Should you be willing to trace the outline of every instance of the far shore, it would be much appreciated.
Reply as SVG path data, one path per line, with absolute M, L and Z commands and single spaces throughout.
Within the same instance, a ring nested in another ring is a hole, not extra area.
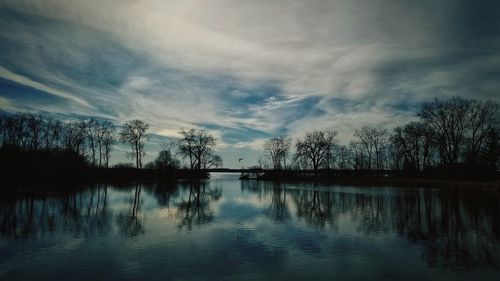
M 142 182 L 155 182 L 185 180 L 202 180 L 210 178 L 210 173 L 232 173 L 236 175 L 252 175 L 248 178 L 242 177 L 242 181 L 249 180 L 268 181 L 282 183 L 314 183 L 340 185 L 379 186 L 407 187 L 416 188 L 436 188 L 475 191 L 500 191 L 500 179 L 497 174 L 489 177 L 472 178 L 448 178 L 404 176 L 386 171 L 345 171 L 341 174 L 332 170 L 322 174 L 314 174 L 310 171 L 284 171 L 264 170 L 224 169 L 193 170 L 185 169 L 160 170 L 150 169 L 120 168 L 87 168 L 83 169 L 59 171 L 55 170 L 23 171 L 10 170 L 3 178 L 4 184 L 2 190 L 14 190 L 20 187 L 30 187 L 43 189 L 43 186 L 53 186 L 59 189 L 73 189 L 70 185 L 81 186 L 86 184 L 99 183 L 122 184 Z
M 264 181 L 268 181 L 289 183 L 300 182 L 316 182 L 322 184 L 347 185 L 376 186 L 409 187 L 411 188 L 448 189 L 479 191 L 500 191 L 500 180 L 490 180 L 486 181 L 470 180 L 443 179 L 421 178 L 347 178 L 316 179 L 312 178 L 306 179 L 258 179 Z

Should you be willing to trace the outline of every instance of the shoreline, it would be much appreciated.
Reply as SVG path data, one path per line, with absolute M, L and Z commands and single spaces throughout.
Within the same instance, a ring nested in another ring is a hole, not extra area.
M 249 179 L 251 180 L 288 183 L 315 183 L 341 185 L 380 186 L 387 186 L 403 188 L 405 187 L 412 188 L 439 189 L 452 189 L 478 191 L 500 191 L 500 181 L 496 180 L 492 181 L 481 181 L 465 180 L 443 179 L 421 178 L 342 178 L 328 179 L 320 178 L 287 179 L 266 178 L 262 179 Z
M 152 182 L 169 182 L 181 180 L 205 180 L 210 179 L 210 172 L 225 172 L 220 170 L 189 170 L 185 169 L 165 170 L 144 169 L 138 170 L 134 168 L 87 168 L 85 169 L 72 169 L 64 170 L 42 169 L 35 171 L 28 171 L 10 170 L 5 173 L 3 187 L 0 191 L 27 189 L 42 189 L 49 186 L 53 189 L 64 190 L 73 190 L 89 184 L 115 184 L 120 185 L 124 184 Z M 347 175 L 329 176 L 325 174 L 316 176 L 307 171 L 302 171 L 298 173 L 294 171 L 261 171 L 249 170 L 246 175 L 253 172 L 256 177 L 240 178 L 241 181 L 250 181 L 254 180 L 261 181 L 289 183 L 317 183 L 337 185 L 382 186 L 405 187 L 416 188 L 465 190 L 476 191 L 500 191 L 500 181 L 499 177 L 475 179 L 442 178 L 406 176 L 392 174 L 388 176 L 382 171 L 376 171 L 371 174 L 354 173 Z M 236 174 L 236 171 L 226 172 Z

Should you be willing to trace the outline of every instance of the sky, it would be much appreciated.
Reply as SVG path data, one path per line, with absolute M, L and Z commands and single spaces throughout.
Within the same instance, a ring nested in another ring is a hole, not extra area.
M 69 120 L 81 117 L 92 117 L 109 120 L 119 125 L 130 119 L 142 119 L 149 123 L 151 137 L 146 146 L 148 161 L 154 158 L 160 143 L 177 136 L 180 128 L 206 129 L 218 139 L 216 150 L 222 155 L 226 168 L 255 165 L 265 140 L 273 136 L 286 135 L 296 138 L 314 130 L 337 130 L 339 144 L 348 144 L 355 129 L 365 126 L 380 126 L 390 129 L 415 119 L 415 112 L 422 103 L 437 98 L 460 96 L 468 98 L 500 100 L 500 1 L 449 0 L 384 0 L 376 1 L 354 0 L 272 0 L 237 1 L 99 0 L 32 0 L 0 1 L 0 109 L 9 112 L 33 112 Z M 126 161 L 124 146 L 118 146 L 112 156 L 113 163 Z

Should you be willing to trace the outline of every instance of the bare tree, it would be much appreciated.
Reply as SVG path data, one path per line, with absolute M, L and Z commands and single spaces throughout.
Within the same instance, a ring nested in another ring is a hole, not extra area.
M 382 169 L 385 155 L 384 154 L 388 140 L 388 133 L 386 129 L 382 128 L 364 127 L 355 131 L 354 135 L 357 139 L 357 143 L 360 145 L 363 150 L 363 154 L 367 156 L 367 169 Z
M 500 133 L 498 129 L 492 129 L 488 134 L 485 141 L 485 144 L 481 152 L 481 162 L 485 164 L 488 169 L 494 171 L 497 169 L 500 156 Z
M 104 121 L 101 126 L 101 130 L 103 131 L 101 139 L 102 141 L 101 149 L 102 155 L 102 160 L 104 163 L 104 165 L 107 169 L 109 166 L 109 161 L 110 155 L 112 148 L 116 141 L 115 139 L 114 132 L 115 128 L 113 124 L 110 122 Z M 101 163 L 101 159 L 100 157 L 100 161 Z
M 499 118 L 499 104 L 490 100 L 483 101 L 471 100 L 469 106 L 469 110 L 467 110 L 467 122 L 468 124 L 466 140 L 466 157 L 465 161 L 470 164 L 476 164 L 478 160 L 486 139 L 488 135 L 498 127 Z
M 272 163 L 274 169 L 286 169 L 286 161 L 292 141 L 291 137 L 280 136 L 278 137 L 274 137 L 266 141 L 264 145 L 264 149 L 271 159 Z
M 27 149 L 27 146 L 29 134 L 27 124 L 26 126 L 27 120 L 27 114 L 18 114 L 11 116 L 6 121 L 6 125 L 8 130 L 7 137 L 7 143 L 10 145 L 15 145 L 22 149 Z
M 202 159 L 203 169 L 208 169 L 213 167 L 215 168 L 219 168 L 223 167 L 223 161 L 221 156 L 219 155 L 214 154 L 210 151 L 204 154 L 203 153 Z
M 99 159 L 99 167 L 108 167 L 109 163 L 109 158 L 112 147 L 115 141 L 114 138 L 114 133 L 115 127 L 111 122 L 107 121 L 103 121 L 98 123 L 96 128 L 97 132 L 97 143 Z
M 141 120 L 130 120 L 125 123 L 121 132 L 120 133 L 120 141 L 127 144 L 131 145 L 132 152 L 129 153 L 129 156 L 133 159 L 135 159 L 137 169 L 142 168 L 142 158 L 145 154 L 144 145 L 144 140 L 146 137 L 146 131 L 150 125 Z
M 338 147 L 337 152 L 337 160 L 338 158 L 337 165 L 338 169 L 343 170 L 345 170 L 351 167 L 351 161 L 352 153 L 351 148 L 347 146 L 342 145 Z
M 178 153 L 184 158 L 189 158 L 190 169 L 194 170 L 197 169 L 205 169 L 214 166 L 222 165 L 222 159 L 218 156 L 214 154 L 213 149 L 216 143 L 216 138 L 210 134 L 203 130 L 189 129 L 184 128 L 180 130 L 181 137 L 178 141 Z
M 261 170 L 262 169 L 265 167 L 265 162 L 264 164 L 265 160 L 264 157 L 261 155 L 259 155 L 257 161 L 258 166 Z
M 464 144 L 465 140 L 465 133 L 467 129 L 467 124 L 466 120 L 467 112 L 470 107 L 470 101 L 455 96 L 454 98 L 446 100 L 435 99 L 433 102 L 425 103 L 417 114 L 420 118 L 427 128 L 430 135 L 438 146 L 441 160 L 443 164 L 455 164 L 459 162 L 460 151 Z
M 391 139 L 398 163 L 400 168 L 421 171 L 430 165 L 432 139 L 431 141 L 423 123 L 419 122 L 411 122 L 403 127 L 395 128 Z
M 318 168 L 323 167 L 327 167 L 328 169 L 330 159 L 333 152 L 334 147 L 336 143 L 336 139 L 337 131 L 316 131 L 311 133 L 307 133 L 303 139 L 298 139 L 296 143 L 296 158 L 301 158 L 305 162 L 309 163 L 312 168 L 316 174 Z
M 99 147 L 98 145 L 99 143 L 99 124 L 97 120 L 93 118 L 90 119 L 84 122 L 86 122 L 86 137 L 88 141 L 88 146 L 90 150 L 90 159 L 92 166 L 97 166 L 97 155 Z
M 25 114 L 24 119 L 25 117 L 25 124 L 26 128 L 25 132 L 28 133 L 25 135 L 27 148 L 32 151 L 40 150 L 43 125 L 43 121 L 42 117 L 37 115 L 31 114 Z
M 69 123 L 64 126 L 63 135 L 63 145 L 65 150 L 75 152 L 76 154 L 84 156 L 86 153 L 86 131 L 87 131 L 86 127 L 87 123 L 83 120 L 78 121 L 74 121 Z
M 64 125 L 60 120 L 56 120 L 51 118 L 48 118 L 44 120 L 44 125 L 42 129 L 42 136 L 43 148 L 46 150 L 51 150 L 58 147 L 60 144 L 64 127 Z
M 464 99 L 459 97 L 455 97 L 447 100 L 436 99 L 432 102 L 425 103 L 417 115 L 426 127 L 431 138 L 439 151 L 441 164 L 452 165 L 462 162 L 470 164 L 476 164 L 488 133 L 492 130 L 498 127 L 499 104 L 493 101 L 481 101 L 470 99 Z
M 358 141 L 351 140 L 349 145 L 349 149 L 351 152 L 352 157 L 353 167 L 355 170 L 359 170 L 366 169 L 368 165 L 367 164 L 367 158 L 365 154 L 365 150 L 363 144 Z

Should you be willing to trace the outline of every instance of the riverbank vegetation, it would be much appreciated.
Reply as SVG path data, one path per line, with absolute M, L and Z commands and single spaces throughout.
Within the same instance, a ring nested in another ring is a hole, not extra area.
M 499 139 L 499 104 L 490 100 L 482 101 L 456 97 L 447 99 L 438 99 L 424 103 L 416 113 L 418 120 L 393 129 L 366 126 L 356 130 L 348 146 L 338 144 L 337 131 L 331 130 L 307 132 L 305 136 L 294 139 L 286 136 L 274 137 L 268 140 L 263 147 L 268 161 L 259 167 L 270 170 L 260 178 L 272 179 L 279 178 L 350 178 L 372 178 L 411 177 L 444 178 L 470 180 L 485 180 L 498 179 L 498 173 L 500 150 Z M 288 158 L 290 164 L 286 164 Z
M 259 179 L 284 180 L 377 179 L 400 178 L 467 180 L 497 180 L 500 154 L 499 103 L 489 100 L 477 100 L 455 97 L 447 99 L 437 99 L 422 104 L 416 114 L 419 119 L 395 128 L 363 127 L 355 130 L 351 141 L 347 144 L 339 144 L 336 128 L 307 132 L 303 137 L 276 136 L 267 140 L 264 145 L 265 157 L 259 157 L 258 165 L 249 170 L 258 171 Z M 182 128 L 179 132 L 180 137 L 162 145 L 157 157 L 153 161 L 143 164 L 149 125 L 141 120 L 130 120 L 119 126 L 109 121 L 92 118 L 64 121 L 26 113 L 2 113 L 0 117 L 0 168 L 7 179 L 32 181 L 68 179 L 98 179 L 207 178 L 209 169 L 223 167 L 222 157 L 215 152 L 216 138 L 204 130 Z M 111 151 L 119 142 L 129 146 L 128 157 L 133 163 L 121 163 L 110 166 Z
M 213 148 L 216 143 L 216 139 L 204 130 L 184 129 L 180 131 L 182 137 L 168 144 L 164 144 L 155 160 L 143 165 L 143 158 L 145 154 L 145 142 L 148 137 L 147 131 L 150 125 L 141 120 L 128 120 L 118 131 L 114 124 L 109 121 L 92 118 L 66 122 L 33 114 L 23 113 L 11 114 L 5 113 L 0 115 L 0 167 L 5 181 L 26 181 L 31 182 L 81 180 L 109 180 L 152 179 L 207 178 L 208 174 L 205 170 L 212 167 L 222 167 L 222 158 L 214 152 Z M 121 163 L 111 166 L 110 161 L 111 150 L 120 142 L 127 145 L 131 148 L 127 155 L 134 163 Z M 181 167 L 181 161 L 176 156 L 189 160 L 189 166 Z

